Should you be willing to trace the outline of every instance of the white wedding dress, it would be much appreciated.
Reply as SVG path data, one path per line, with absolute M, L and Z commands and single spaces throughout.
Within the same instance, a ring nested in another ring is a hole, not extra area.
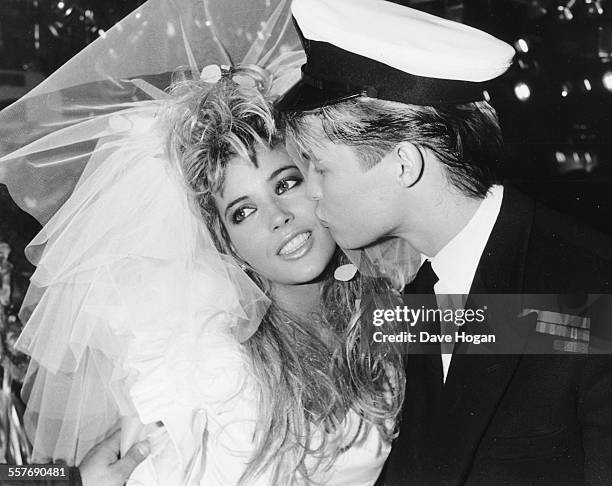
M 258 417 L 257 385 L 242 343 L 254 333 L 267 307 L 267 298 L 235 264 L 218 253 L 200 216 L 194 210 L 174 159 L 168 152 L 165 101 L 135 102 L 130 109 L 94 119 L 102 136 L 74 192 L 33 241 L 28 250 L 37 267 L 22 309 L 28 321 L 17 345 L 33 359 L 23 389 L 27 400 L 26 427 L 34 446 L 34 462 L 61 460 L 77 465 L 89 449 L 118 427 L 122 430 L 122 451 L 145 437 L 152 443 L 152 453 L 132 474 L 128 485 L 175 486 L 182 485 L 225 486 L 236 485 L 254 451 L 253 435 Z M 371 427 L 326 470 L 317 471 L 310 479 L 320 485 L 373 485 L 390 450 L 375 427 Z M 358 416 L 350 411 L 343 424 L 348 435 L 358 427 Z M 271 479 L 264 474 L 254 482 L 258 485 L 271 485 Z M 339 437 L 330 447 L 343 446 Z
M 241 351 L 241 345 L 231 338 L 219 334 L 209 336 L 202 352 L 203 359 L 193 374 L 193 364 L 186 364 L 180 387 L 184 393 L 196 397 L 201 407 L 178 407 L 179 395 L 170 398 L 164 393 L 165 387 L 161 382 L 140 383 L 136 408 L 147 412 L 146 420 L 163 420 L 165 427 L 158 426 L 152 433 L 153 451 L 150 457 L 136 469 L 127 486 L 162 484 L 175 485 L 229 486 L 237 484 L 254 450 L 252 438 L 256 427 L 258 406 L 255 380 Z M 342 453 L 330 469 L 318 471 L 309 478 L 313 482 L 297 481 L 291 484 L 315 484 L 341 486 L 368 486 L 375 483 L 390 449 L 375 428 L 370 428 L 369 432 L 361 434 L 355 444 Z M 343 423 L 346 432 L 356 432 L 360 419 L 351 411 Z M 267 486 L 275 484 L 269 475 L 265 474 L 246 484 Z M 336 448 L 343 445 L 330 441 Z M 139 437 L 147 435 L 144 429 Z M 195 385 L 206 388 L 193 389 Z

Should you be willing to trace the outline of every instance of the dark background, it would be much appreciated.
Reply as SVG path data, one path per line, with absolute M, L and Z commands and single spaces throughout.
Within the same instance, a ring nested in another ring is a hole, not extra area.
M 505 178 L 550 206 L 571 214 L 603 232 L 612 234 L 612 16 L 612 0 L 398 0 L 404 4 L 483 29 L 515 46 L 517 53 L 515 65 L 487 89 L 491 103 L 499 113 L 506 144 L 503 172 Z M 9 104 L 47 76 L 145 0 L 0 0 L 0 108 Z M 0 403 L 0 419 L 8 416 L 13 407 L 21 418 L 23 406 L 19 399 L 19 375 L 25 370 L 26 358 L 11 348 L 22 327 L 17 315 L 33 269 L 26 259 L 23 250 L 40 228 L 37 222 L 13 204 L 4 186 L 0 185 L 0 241 L 7 241 L 12 249 L 12 294 L 10 308 L 0 310 L 0 377 L 3 368 L 10 370 L 12 393 L 2 392 L 10 400 Z M 20 420 L 11 424 L 0 420 L 0 431 L 17 430 L 22 438 L 19 446 L 5 450 L 0 462 L 23 463 L 28 458 L 28 447 Z
M 515 66 L 488 89 L 492 103 L 499 113 L 506 142 L 506 155 L 503 165 L 504 176 L 527 192 L 551 206 L 574 215 L 602 231 L 612 234 L 612 61 L 612 0 L 403 0 L 398 2 L 481 28 L 515 46 L 517 53 Z M 144 1 L 140 0 L 0 0 L 0 104 L 5 106 L 34 83 L 49 74 Z M 13 205 L 4 187 L 0 185 L 0 241 L 7 241 L 13 249 L 10 259 L 14 266 L 13 307 L 18 308 L 32 270 L 23 253 L 23 248 L 39 229 L 38 223 Z

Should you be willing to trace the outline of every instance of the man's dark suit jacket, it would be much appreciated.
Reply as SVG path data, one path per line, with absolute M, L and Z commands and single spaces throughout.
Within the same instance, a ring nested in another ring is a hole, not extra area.
M 420 367 L 427 366 L 423 356 L 408 356 L 406 393 L 399 438 L 395 442 L 381 478 L 387 486 L 462 485 L 470 486 L 525 485 L 549 486 L 612 485 L 612 357 L 598 355 L 462 355 L 454 354 L 438 409 L 431 414 L 432 404 L 427 402 L 423 373 Z M 573 220 L 545 208 L 511 188 L 506 187 L 500 212 L 478 266 L 470 293 L 561 293 L 584 292 L 612 293 L 612 243 L 608 238 L 586 229 Z M 611 339 L 612 322 L 606 322 L 602 328 L 591 330 Z

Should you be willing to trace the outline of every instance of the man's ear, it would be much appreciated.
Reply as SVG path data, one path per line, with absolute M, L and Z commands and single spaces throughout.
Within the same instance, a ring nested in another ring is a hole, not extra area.
M 417 184 L 423 175 L 424 167 L 424 159 L 421 151 L 415 144 L 408 142 L 400 142 L 394 149 L 393 155 L 396 168 L 397 179 L 400 185 L 405 188 L 409 188 Z

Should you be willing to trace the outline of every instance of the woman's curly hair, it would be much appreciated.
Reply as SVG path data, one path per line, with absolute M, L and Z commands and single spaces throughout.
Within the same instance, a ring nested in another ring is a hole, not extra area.
M 401 409 L 404 389 L 404 374 L 400 350 L 390 347 L 371 352 L 367 344 L 368 310 L 364 308 L 365 295 L 379 295 L 388 289 L 381 281 L 357 277 L 348 282 L 339 282 L 333 278 L 333 269 L 349 261 L 339 249 L 322 278 L 321 311 L 307 321 L 276 305 L 272 304 L 255 334 L 245 343 L 259 384 L 260 400 L 258 425 L 255 440 L 258 447 L 241 480 L 245 482 L 272 468 L 274 484 L 287 484 L 308 479 L 315 469 L 331 466 L 340 453 L 374 426 L 389 443 L 395 436 L 397 418 Z M 228 163 L 235 157 L 246 159 L 257 165 L 256 151 L 262 147 L 271 149 L 284 142 L 275 125 L 270 101 L 265 94 L 270 84 L 269 76 L 259 67 L 234 68 L 213 84 L 200 81 L 177 81 L 170 90 L 178 100 L 172 112 L 173 129 L 170 146 L 178 156 L 181 171 L 219 251 L 240 260 L 233 250 L 215 202 L 215 194 L 223 190 Z M 349 409 L 356 411 L 361 420 L 359 429 L 347 438 L 341 425 Z M 269 292 L 269 282 L 252 270 L 248 274 L 264 291 Z

